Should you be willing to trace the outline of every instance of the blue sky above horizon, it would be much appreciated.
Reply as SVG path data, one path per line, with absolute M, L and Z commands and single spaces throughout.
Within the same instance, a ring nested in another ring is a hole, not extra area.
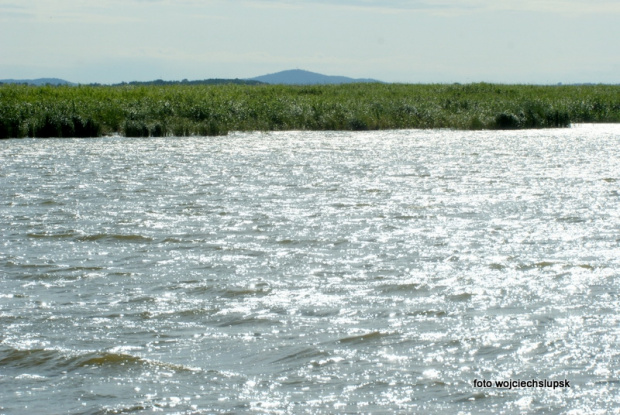
M 220 78 L 247 78 L 288 69 L 303 69 L 325 74 L 377 79 L 389 82 L 441 82 L 572 83 L 583 82 L 620 83 L 620 56 L 617 45 L 620 40 L 620 2 L 616 0 L 384 0 L 98 0 L 0 0 L 0 79 L 56 77 L 79 83 Z

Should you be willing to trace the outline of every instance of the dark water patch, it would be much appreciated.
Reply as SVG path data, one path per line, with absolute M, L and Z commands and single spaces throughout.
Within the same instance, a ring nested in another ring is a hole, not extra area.
M 278 245 L 291 246 L 300 246 L 313 245 L 320 244 L 320 241 L 316 239 L 291 239 L 287 238 L 283 239 L 277 240 Z
M 615 178 L 603 178 L 602 180 L 609 183 L 613 183 L 617 181 L 617 179 Z
M 102 271 L 106 269 L 104 267 L 94 266 L 67 266 L 65 267 L 59 267 L 56 269 L 48 271 L 50 273 L 66 273 L 81 272 L 85 272 Z
M 191 242 L 186 240 L 185 240 L 175 237 L 167 237 L 160 242 L 165 243 L 178 243 Z
M 127 354 L 117 353 L 89 353 L 89 354 L 72 359 L 78 367 L 112 366 L 110 367 L 119 366 L 127 366 L 146 365 L 147 361 L 141 358 Z
M 193 284 L 197 284 L 202 283 L 202 280 L 194 279 L 190 279 L 192 280 L 187 280 L 179 281 L 179 285 L 180 284 L 184 287 L 189 286 L 187 285 L 192 286 Z
M 305 376 L 300 376 L 292 374 L 290 374 L 283 379 L 282 384 L 283 385 L 287 387 L 291 387 L 295 388 L 299 386 L 307 384 L 308 380 Z
M 430 292 L 430 288 L 427 284 L 421 283 L 408 283 L 404 284 L 387 284 L 377 287 L 378 291 L 383 294 L 406 294 L 418 296 L 426 295 Z
M 125 313 L 112 313 L 108 314 L 99 314 L 91 317 L 91 318 L 96 319 L 100 319 L 100 318 L 113 320 L 120 319 L 124 317 L 125 317 Z
M 255 326 L 278 326 L 282 324 L 281 322 L 266 318 L 250 317 L 240 316 L 226 316 L 226 318 L 219 318 L 217 326 L 221 327 L 244 326 L 248 325 Z
M 265 256 L 266 252 L 262 250 L 248 249 L 244 249 L 232 248 L 227 250 L 240 258 L 238 259 L 245 258 L 258 258 L 264 256 Z
M 370 333 L 359 335 L 347 337 L 338 340 L 337 343 L 348 344 L 364 344 L 370 342 L 378 341 L 393 335 L 389 333 L 384 333 L 377 331 L 375 331 Z
M 442 310 L 438 310 L 431 309 L 427 310 L 418 310 L 407 312 L 406 315 L 412 317 L 421 317 L 419 316 L 426 317 L 436 318 L 439 317 L 445 317 L 449 314 L 448 313 Z
M 473 295 L 474 294 L 468 293 L 460 293 L 462 294 L 457 294 L 448 296 L 447 299 L 451 301 L 458 302 L 466 302 L 472 299 Z
M 138 317 L 143 320 L 153 320 L 164 319 L 166 322 L 175 320 L 192 321 L 206 317 L 210 317 L 222 310 L 216 307 L 199 307 L 201 308 L 196 308 L 181 310 L 170 311 L 160 310 L 162 311 L 154 310 L 146 310 L 138 313 Z
M 106 242 L 110 241 L 115 242 L 143 243 L 148 242 L 152 242 L 154 238 L 146 237 L 141 235 L 129 234 L 95 234 L 77 238 L 78 241 L 84 241 L 82 242 L 91 241 L 98 241 Z
M 201 308 L 189 309 L 176 312 L 174 313 L 182 318 L 190 318 L 192 319 L 200 317 L 211 316 L 221 311 L 221 309 L 217 307 L 203 307 Z
M 574 216 L 564 216 L 566 217 L 561 217 L 556 219 L 557 222 L 572 223 L 582 223 L 586 222 L 586 219 L 580 217 Z
M 287 363 L 298 364 L 298 362 L 304 362 L 310 360 L 321 358 L 325 358 L 330 357 L 328 353 L 322 350 L 312 347 L 299 346 L 294 348 L 291 353 L 287 348 L 287 354 L 284 356 L 276 359 L 273 363 Z
M 22 369 L 38 369 L 45 370 L 63 363 L 63 356 L 58 352 L 54 350 L 37 349 L 21 350 L 10 347 L 3 346 L 0 350 L 0 367 L 7 369 L 8 368 L 21 370 Z
M 172 370 L 176 372 L 183 372 L 194 373 L 202 370 L 200 369 L 187 366 L 148 359 L 124 353 L 108 352 L 91 352 L 70 359 L 72 365 L 76 368 L 104 368 L 116 371 L 120 370 L 125 371 L 132 368 L 143 368 Z
M 159 411 L 163 411 L 162 406 L 155 404 L 152 406 L 138 404 L 126 406 L 127 405 L 117 405 L 112 408 L 107 408 L 95 410 L 94 412 L 88 411 L 75 413 L 78 415 L 113 415 L 120 414 L 143 413 L 145 411 L 154 409 L 153 407 L 157 408 Z M 114 396 L 105 396 L 97 395 L 96 398 L 97 400 L 108 401 L 116 397 Z
M 311 307 L 305 308 L 305 307 L 300 309 L 300 315 L 307 317 L 316 317 L 323 318 L 335 316 L 339 314 L 342 308 L 336 307 L 332 308 L 328 307 L 324 307 L 318 308 Z
M 506 267 L 505 265 L 497 263 L 492 263 L 488 265 L 489 268 L 493 270 L 498 270 L 500 271 L 505 269 Z
M 571 276 L 573 274 L 570 272 L 565 272 L 563 273 L 556 273 L 553 277 L 557 279 L 559 279 L 565 277 Z
M 54 232 L 36 233 L 27 233 L 26 235 L 31 238 L 40 238 L 61 239 L 72 238 L 76 236 L 78 234 L 74 231 L 62 231 L 64 232 L 52 233 Z
M 16 298 L 20 299 L 25 298 L 29 298 L 29 296 L 24 294 L 14 293 L 12 294 L 8 294 L 4 295 L 4 298 Z
M 594 270 L 595 268 L 595 267 L 588 264 L 581 264 L 577 265 L 578 267 L 589 270 Z
M 544 268 L 553 266 L 557 263 L 545 261 L 540 261 L 542 262 L 535 263 L 533 266 L 537 268 Z
M 557 263 L 545 261 L 542 261 L 537 263 L 531 264 L 522 264 L 517 266 L 516 269 L 519 270 L 524 271 L 536 269 L 542 269 L 554 266 Z
M 428 242 L 431 246 L 436 247 L 443 247 L 448 246 L 448 241 L 444 238 L 430 237 L 432 238 L 428 238 Z M 430 230 L 428 230 L 428 232 L 433 232 Z
M 109 272 L 108 274 L 109 276 L 124 277 L 131 277 L 135 276 L 135 273 L 131 272 L 122 272 L 117 271 L 113 272 Z
M 271 288 L 266 285 L 261 286 L 251 287 L 244 287 L 226 288 L 218 291 L 219 295 L 226 298 L 236 298 L 250 296 L 263 296 L 267 295 L 271 293 Z
M 502 354 L 506 354 L 507 350 L 502 347 L 488 346 L 482 346 L 476 350 L 475 353 L 476 355 L 481 356 L 487 358 L 491 358 L 495 359 L 498 356 Z
M 218 290 L 214 286 L 210 285 L 199 285 L 195 286 L 186 287 L 180 286 L 169 289 L 174 290 L 180 290 L 188 295 L 199 296 L 205 294 L 214 293 L 218 293 Z
M 534 321 L 536 325 L 552 327 L 557 320 L 555 316 L 549 315 L 535 315 L 531 317 L 532 321 Z
M 346 271 L 323 270 L 322 270 L 316 270 L 311 273 L 312 276 L 316 277 L 325 278 L 334 277 L 338 277 L 342 278 L 346 277 L 351 274 L 350 273 Z M 338 287 L 333 290 L 338 291 Z
M 42 268 L 33 273 L 23 273 L 18 276 L 18 279 L 26 281 L 52 282 L 69 281 L 76 281 L 81 279 L 83 275 L 66 275 L 63 271 L 63 269 L 56 266 L 47 266 Z
M 42 201 L 39 204 L 39 205 L 44 206 L 62 206 L 65 204 L 63 203 L 55 200 L 49 199 Z
M 149 320 L 158 316 L 158 313 L 149 311 L 145 311 L 138 313 L 138 317 L 143 320 Z
M 110 352 L 88 352 L 84 353 L 66 352 L 50 349 L 39 349 L 23 350 L 7 347 L 3 347 L 0 351 L 0 367 L 20 371 L 27 370 L 39 373 L 53 374 L 63 372 L 70 372 L 81 368 L 94 367 L 103 367 L 117 370 L 121 369 L 125 370 L 135 367 L 153 366 L 180 371 L 195 371 L 180 365 L 158 362 L 127 354 Z

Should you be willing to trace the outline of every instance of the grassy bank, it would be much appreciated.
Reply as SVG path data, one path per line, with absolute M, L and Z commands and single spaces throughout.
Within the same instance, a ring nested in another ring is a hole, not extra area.
M 571 123 L 594 122 L 620 122 L 620 86 L 595 85 L 575 86 L 540 86 L 483 84 L 449 85 L 363 84 L 311 86 L 232 85 L 104 86 L 46 86 L 0 85 L 0 138 L 17 137 L 92 137 L 116 133 L 126 136 L 156 136 L 225 135 L 228 131 L 281 130 L 363 130 L 417 128 L 487 129 L 508 129 L 566 127 Z

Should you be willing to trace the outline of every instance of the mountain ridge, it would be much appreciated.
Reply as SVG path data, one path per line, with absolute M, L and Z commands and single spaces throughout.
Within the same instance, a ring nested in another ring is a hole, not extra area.
M 197 85 L 204 84 L 208 85 L 233 83 L 236 84 L 247 84 L 251 85 L 262 84 L 303 85 L 317 85 L 338 84 L 361 83 L 385 83 L 376 79 L 364 78 L 354 78 L 343 76 L 331 76 L 305 70 L 297 69 L 292 69 L 259 76 L 253 78 L 237 79 L 214 78 L 201 80 L 189 81 L 185 79 L 181 81 L 167 81 L 160 79 L 149 81 L 136 81 L 107 84 L 111 86 L 128 85 L 142 86 L 155 85 Z M 57 86 L 61 85 L 76 86 L 80 84 L 57 78 L 38 78 L 36 79 L 0 79 L 0 84 L 25 84 L 37 86 L 48 85 L 52 85 Z M 92 83 L 86 85 L 103 85 L 98 83 Z
M 253 78 L 247 78 L 250 80 L 271 84 L 302 85 L 336 84 L 357 83 L 383 83 L 383 82 L 375 79 L 365 78 L 359 78 L 357 79 L 344 76 L 331 76 L 305 70 L 297 69 L 286 70 L 270 74 L 258 76 Z
M 76 84 L 62 79 L 56 78 L 39 78 L 35 79 L 0 79 L 0 84 L 25 84 L 38 86 L 47 85 L 69 85 L 74 86 L 78 84 Z

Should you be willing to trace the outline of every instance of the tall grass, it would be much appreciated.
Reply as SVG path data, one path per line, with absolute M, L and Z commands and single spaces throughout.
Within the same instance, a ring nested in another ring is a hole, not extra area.
M 224 135 L 230 131 L 275 130 L 362 130 L 420 128 L 482 129 L 511 129 L 565 127 L 578 122 L 620 122 L 620 86 L 597 85 L 568 86 L 501 85 L 481 83 L 463 85 L 359 84 L 311 86 L 249 85 L 162 85 L 140 86 L 133 85 L 113 86 L 48 86 L 0 85 L 0 138 L 15 137 L 93 137 L 111 134 L 142 137 L 151 136 Z

